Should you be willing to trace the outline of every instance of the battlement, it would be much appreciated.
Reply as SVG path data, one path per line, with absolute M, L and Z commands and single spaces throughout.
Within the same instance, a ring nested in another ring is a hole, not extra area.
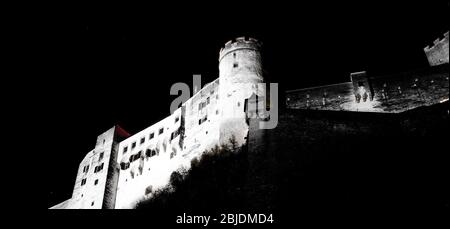
M 444 33 L 444 38 L 440 39 L 439 38 L 433 41 L 433 46 L 430 47 L 428 44 L 424 49 L 425 52 L 430 52 L 428 51 L 432 50 L 438 46 L 445 43 L 448 43 L 449 37 L 449 32 L 445 32 L 447 33 Z
M 221 48 L 219 55 L 219 62 L 221 61 L 224 56 L 233 51 L 240 49 L 244 49 L 259 50 L 262 44 L 262 43 L 255 39 L 250 37 L 238 37 L 238 38 L 231 40 L 226 43 L 224 47 Z
M 426 55 L 429 62 L 430 66 L 434 66 L 446 63 L 450 62 L 449 61 L 449 46 L 448 48 L 449 40 L 449 32 L 446 32 L 443 39 L 438 39 L 434 40 L 433 45 L 434 46 L 427 46 L 423 49 Z

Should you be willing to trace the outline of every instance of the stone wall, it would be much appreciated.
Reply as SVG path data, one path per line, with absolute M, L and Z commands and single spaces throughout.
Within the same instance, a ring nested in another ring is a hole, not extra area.
M 369 98 L 365 101 L 362 99 L 358 102 L 354 92 L 355 82 L 350 82 L 289 91 L 286 92 L 286 107 L 293 109 L 326 110 L 343 111 L 356 111 L 379 112 L 396 113 L 422 106 L 426 106 L 439 103 L 448 100 L 449 88 L 449 64 L 444 64 L 439 66 L 387 76 L 375 77 L 367 77 L 373 92 L 373 100 Z

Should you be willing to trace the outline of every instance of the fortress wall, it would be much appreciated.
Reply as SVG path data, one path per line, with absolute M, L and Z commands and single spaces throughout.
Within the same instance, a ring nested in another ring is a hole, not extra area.
M 177 109 L 173 114 L 153 125 L 119 143 L 119 151 L 117 161 L 120 167 L 120 172 L 116 197 L 115 208 L 132 208 L 136 201 L 144 196 L 146 191 L 147 187 L 152 186 L 156 188 L 163 184 L 167 183 L 170 175 L 168 171 L 174 168 L 174 166 L 171 160 L 171 156 L 174 151 L 179 150 L 178 142 L 179 138 L 171 139 L 171 135 L 180 127 L 180 121 L 181 109 Z
M 118 184 L 115 208 L 132 208 L 140 201 L 146 198 L 150 198 L 154 191 L 165 186 L 169 183 L 170 175 L 175 171 L 181 168 L 189 168 L 191 160 L 205 151 L 208 147 L 212 147 L 218 143 L 218 110 L 217 106 L 218 102 L 218 79 L 206 85 L 171 115 L 159 122 L 136 134 L 123 141 L 119 145 L 119 151 L 117 161 L 120 164 L 125 165 L 129 162 L 129 167 L 125 166 L 121 166 Z M 132 159 L 141 151 L 141 157 L 131 162 Z M 132 149 L 133 142 L 137 145 Z M 163 133 L 159 134 L 161 129 L 163 129 Z M 153 134 L 153 138 L 149 139 L 151 134 Z M 144 139 L 142 145 L 140 139 Z M 146 155 L 149 151 L 151 156 Z
M 372 101 L 368 100 L 357 104 L 352 82 L 288 91 L 286 93 L 286 104 L 287 108 L 295 109 L 356 111 L 379 112 L 391 112 L 396 113 L 415 108 L 421 106 L 439 103 L 448 99 L 449 89 L 449 78 L 448 64 L 444 64 L 436 67 L 383 77 L 371 77 L 368 79 L 373 89 L 374 95 Z M 328 93 L 324 98 L 324 92 Z
M 371 79 L 375 94 L 375 98 L 380 104 L 376 106 L 384 111 L 382 112 L 400 112 L 422 106 L 427 106 L 439 103 L 449 98 L 449 79 L 448 64 L 446 65 L 442 65 L 428 71 L 419 71 L 401 74 L 391 77 L 383 77 Z
M 186 102 L 184 106 L 186 110 L 185 123 L 185 140 L 183 156 L 194 157 L 199 153 L 218 144 L 219 134 L 218 126 L 220 118 L 219 99 L 219 94 L 218 79 L 204 86 L 199 92 Z
M 293 109 L 308 109 L 331 110 L 343 110 L 341 104 L 354 101 L 353 88 L 351 82 L 346 82 L 344 83 L 308 88 L 290 91 L 286 92 L 286 107 Z

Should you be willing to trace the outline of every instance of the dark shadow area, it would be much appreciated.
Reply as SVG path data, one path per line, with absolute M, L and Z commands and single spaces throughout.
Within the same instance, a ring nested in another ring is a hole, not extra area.
M 279 125 L 276 129 L 249 135 L 249 145 L 241 149 L 232 149 L 228 148 L 216 149 L 206 154 L 199 160 L 192 163 L 192 168 L 189 172 L 183 171 L 172 173 L 171 188 L 158 192 L 156 198 L 142 202 L 137 208 L 148 210 L 154 215 L 179 215 L 185 212 L 211 215 L 223 213 L 273 213 L 276 223 L 299 223 L 317 220 L 318 224 L 336 221 L 355 222 L 362 220 L 366 222 L 385 222 L 393 220 L 398 223 L 406 219 L 408 223 L 413 223 L 417 220 L 423 220 L 429 216 L 440 217 L 449 210 L 449 189 L 446 185 L 449 179 L 448 154 L 446 148 L 449 135 L 448 103 L 425 107 L 399 114 L 390 114 L 285 110 L 280 118 Z M 261 141 L 252 141 L 252 137 L 259 137 Z

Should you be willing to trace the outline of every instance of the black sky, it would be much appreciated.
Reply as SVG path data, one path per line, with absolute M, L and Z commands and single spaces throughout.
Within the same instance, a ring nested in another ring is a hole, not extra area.
M 202 74 L 202 84 L 218 78 L 218 53 L 222 45 L 230 39 L 241 36 L 253 36 L 264 43 L 263 57 L 265 69 L 272 82 L 278 82 L 283 90 L 348 81 L 350 72 L 366 70 L 372 75 L 385 74 L 426 67 L 428 63 L 422 49 L 448 30 L 446 15 L 449 7 L 448 1 L 423 3 L 332 3 L 322 2 L 311 4 L 248 5 L 235 2 L 213 5 L 199 5 L 137 6 L 108 5 L 92 7 L 86 6 L 84 10 L 63 9 L 59 11 L 52 29 L 56 34 L 50 39 L 57 49 L 54 74 L 43 79 L 52 88 L 50 98 L 56 102 L 51 112 L 54 139 L 49 156 L 48 177 L 48 207 L 70 197 L 79 163 L 88 151 L 92 150 L 97 136 L 117 123 L 131 133 L 136 133 L 168 115 L 170 103 L 175 97 L 169 94 L 170 86 L 177 81 L 191 84 L 193 74 Z

